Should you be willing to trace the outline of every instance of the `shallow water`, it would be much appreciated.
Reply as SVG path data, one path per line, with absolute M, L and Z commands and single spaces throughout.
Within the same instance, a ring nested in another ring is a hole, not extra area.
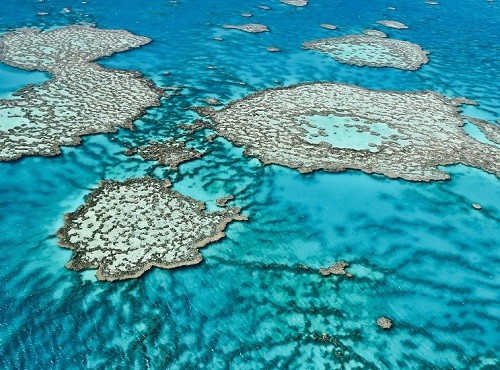
M 195 368 L 431 368 L 482 369 L 498 367 L 499 271 L 500 180 L 495 176 L 466 166 L 450 166 L 451 181 L 414 183 L 351 171 L 336 174 L 319 172 L 305 175 L 279 166 L 263 166 L 223 139 L 207 143 L 208 129 L 189 137 L 176 125 L 191 122 L 197 117 L 189 108 L 212 96 L 224 103 L 265 88 L 308 81 L 333 81 L 357 84 L 364 87 L 405 91 L 431 89 L 449 96 L 465 96 L 481 104 L 464 110 L 466 114 L 494 122 L 500 118 L 499 34 L 496 30 L 500 11 L 499 2 L 446 0 L 435 6 L 409 0 L 347 1 L 310 0 L 307 7 L 298 8 L 282 4 L 278 0 L 214 2 L 195 0 L 108 1 L 90 0 L 86 3 L 57 0 L 37 1 L 9 0 L 0 10 L 0 32 L 23 26 L 53 27 L 87 21 L 103 28 L 124 29 L 155 40 L 147 46 L 99 61 L 103 66 L 140 71 L 161 87 L 183 86 L 181 93 L 168 99 L 137 122 L 135 131 L 119 130 L 117 134 L 87 136 L 78 147 L 63 148 L 63 154 L 49 158 L 32 157 L 0 165 L 0 364 L 2 368 Z M 242 206 L 250 221 L 230 225 L 225 239 L 202 248 L 203 264 L 169 271 L 154 269 L 137 280 L 114 283 L 96 282 L 93 271 L 73 272 L 64 267 L 72 252 L 57 246 L 56 232 L 62 224 L 64 214 L 75 210 L 102 178 L 119 180 L 148 174 L 172 180 L 174 190 L 206 202 L 208 210 L 214 210 L 216 198 L 235 193 L 235 205 Z M 368 28 L 382 30 L 392 37 L 410 41 L 430 52 L 430 62 L 417 71 L 347 66 L 319 53 L 300 49 L 302 43 L 314 39 L 356 33 Z M 169 138 L 189 140 L 189 145 L 206 152 L 204 158 L 181 165 L 177 174 L 154 163 L 123 155 L 125 147 Z M 0 64 L 0 97 L 7 96 L 27 83 L 40 83 L 50 77 L 44 73 L 23 71 Z M 323 277 L 314 270 L 340 260 L 348 261 L 355 278 Z M 223 29 L 221 25 L 251 23 L 267 24 L 271 32 L 259 34 Z M 408 30 L 390 29 L 374 23 L 381 19 L 397 20 L 411 26 Z M 391 331 L 380 331 L 375 322 L 378 316 L 388 316 L 396 323 Z M 335 23 L 339 30 L 321 29 L 320 23 Z M 267 45 L 281 48 L 279 53 L 266 52 Z M 254 14 L 250 20 L 239 15 L 244 11 Z M 257 5 L 270 5 L 272 10 L 257 9 Z M 477 211 L 470 204 L 479 203 L 484 209 Z M 467 128 L 469 134 L 477 136 L 477 130 Z

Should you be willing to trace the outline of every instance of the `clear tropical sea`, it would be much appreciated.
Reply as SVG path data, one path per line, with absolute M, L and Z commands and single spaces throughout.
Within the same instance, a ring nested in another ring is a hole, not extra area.
M 207 130 L 189 137 L 176 125 L 191 122 L 197 117 L 190 108 L 213 96 L 224 103 L 262 89 L 309 81 L 334 81 L 387 90 L 434 90 L 449 96 L 466 96 L 481 105 L 464 109 L 466 114 L 494 122 L 500 118 L 500 6 L 498 1 L 438 0 L 440 5 L 429 5 L 420 0 L 310 0 L 307 7 L 297 8 L 272 0 L 203 1 L 199 0 L 85 0 L 3 0 L 0 9 L 0 33 L 26 26 L 49 28 L 82 22 L 94 23 L 100 28 L 125 29 L 154 40 L 150 45 L 100 60 L 105 67 L 138 70 L 161 87 L 184 86 L 180 94 L 167 99 L 137 122 L 137 130 L 85 137 L 81 146 L 64 148 L 61 155 L 48 158 L 32 157 L 0 165 L 0 368 L 39 369 L 104 368 L 314 369 L 344 368 L 481 369 L 498 368 L 500 303 L 500 179 L 481 170 L 462 166 L 447 167 L 453 179 L 444 182 L 414 183 L 351 171 L 336 174 L 320 172 L 304 175 L 288 168 L 262 165 L 223 139 L 206 142 Z M 153 269 L 138 279 L 112 283 L 95 281 L 94 271 L 76 272 L 64 268 L 72 251 L 58 247 L 55 232 L 62 226 L 64 214 L 75 210 L 102 178 L 119 180 L 147 175 L 171 179 L 175 190 L 205 202 L 209 210 L 215 209 L 215 198 L 232 193 L 250 221 L 229 225 L 226 238 L 203 249 L 204 262 L 193 267 L 168 270 Z M 430 53 L 430 62 L 417 71 L 347 66 L 319 53 L 300 49 L 304 41 L 361 32 L 365 28 L 379 29 L 393 37 L 417 43 Z M 207 153 L 203 158 L 181 165 L 178 172 L 122 154 L 126 147 L 169 138 L 184 139 Z M 29 83 L 40 83 L 50 77 L 44 73 L 23 71 L 0 64 L 0 98 Z M 299 265 L 317 269 L 341 260 L 348 261 L 355 278 L 324 277 Z M 221 25 L 251 22 L 266 24 L 271 32 L 258 34 L 222 29 Z M 379 19 L 397 20 L 411 26 L 408 30 L 389 29 L 375 23 Z M 392 318 L 394 329 L 383 332 L 374 322 L 380 315 Z M 318 27 L 322 22 L 338 25 L 335 31 Z M 473 125 L 465 125 L 470 135 L 480 135 Z M 266 52 L 267 45 L 281 48 L 279 53 Z M 254 14 L 250 19 L 241 16 L 242 11 Z M 479 202 L 482 212 L 470 207 Z M 257 8 L 268 4 L 270 11 Z

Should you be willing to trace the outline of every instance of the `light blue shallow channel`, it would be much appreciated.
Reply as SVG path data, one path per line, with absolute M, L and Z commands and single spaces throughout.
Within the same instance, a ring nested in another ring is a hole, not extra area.
M 500 8 L 498 2 L 455 0 L 440 0 L 438 6 L 412 1 L 311 0 L 306 8 L 283 5 L 278 0 L 188 1 L 91 0 L 87 2 L 10 0 L 0 8 L 0 32 L 23 26 L 51 27 L 87 21 L 103 28 L 126 29 L 154 40 L 150 45 L 102 60 L 106 67 L 139 70 L 162 87 L 183 85 L 183 90 L 137 122 L 137 130 L 86 137 L 80 147 L 64 148 L 62 155 L 51 158 L 27 158 L 0 166 L 0 367 L 38 369 L 102 368 L 317 369 L 338 368 L 489 369 L 498 366 L 500 183 L 498 177 L 462 165 L 445 168 L 453 179 L 444 182 L 412 183 L 354 171 L 335 174 L 320 172 L 306 175 L 278 166 L 263 166 L 221 138 L 210 144 L 202 139 L 210 133 L 202 131 L 189 138 L 176 126 L 197 117 L 189 108 L 212 96 L 224 103 L 265 88 L 308 81 L 338 81 L 373 88 L 397 90 L 435 90 L 450 96 L 466 96 L 481 104 L 467 114 L 494 122 L 500 117 L 498 65 L 500 36 L 497 31 Z M 73 272 L 64 267 L 72 253 L 57 246 L 56 234 L 65 213 L 75 210 L 100 180 L 139 177 L 148 174 L 172 180 L 174 189 L 206 202 L 208 209 L 216 209 L 215 199 L 226 194 L 236 194 L 235 205 L 242 206 L 250 221 L 229 226 L 226 239 L 203 248 L 203 264 L 169 271 L 155 269 L 136 280 L 114 283 L 96 282 L 93 271 Z M 430 63 L 414 72 L 343 65 L 324 55 L 300 49 L 302 41 L 360 32 L 371 27 L 420 45 L 430 53 Z M 125 147 L 168 138 L 189 139 L 191 145 L 207 152 L 203 158 L 180 166 L 178 173 L 123 154 Z M 27 83 L 41 83 L 48 75 L 0 66 L 0 93 L 3 98 Z M 314 271 L 340 260 L 350 262 L 354 279 L 321 276 Z M 271 32 L 251 34 L 220 28 L 224 23 L 239 24 L 247 22 L 265 23 Z M 393 19 L 409 25 L 409 30 L 390 30 L 374 23 L 381 19 Z M 378 316 L 388 316 L 395 322 L 392 331 L 380 331 L 375 322 Z M 322 29 L 320 23 L 336 24 L 338 31 Z M 279 53 L 266 52 L 267 45 L 281 48 Z M 239 15 L 244 11 L 254 14 L 250 20 Z M 272 10 L 260 10 L 257 5 L 270 5 Z M 484 209 L 476 211 L 471 203 L 479 203 Z

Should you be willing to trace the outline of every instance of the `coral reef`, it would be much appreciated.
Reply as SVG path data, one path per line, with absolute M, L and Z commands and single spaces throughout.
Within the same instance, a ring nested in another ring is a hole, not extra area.
M 319 269 L 319 273 L 324 276 L 335 275 L 345 275 L 348 277 L 353 277 L 353 275 L 349 272 L 345 270 L 349 265 L 349 264 L 343 261 L 340 261 L 333 264 L 327 268 L 323 268 Z
M 325 54 L 342 63 L 359 66 L 382 67 L 389 67 L 406 70 L 417 70 L 423 64 L 428 62 L 427 52 L 417 45 L 406 41 L 381 37 L 379 33 L 376 35 L 380 37 L 373 37 L 375 31 L 371 31 L 369 35 L 350 35 L 339 37 L 315 40 L 303 44 L 303 48 L 318 51 Z
M 381 328 L 385 330 L 388 330 L 392 328 L 393 326 L 393 324 L 392 320 L 386 317 L 381 317 L 377 319 L 377 325 Z
M 448 173 L 437 167 L 453 164 L 462 164 L 479 168 L 500 177 L 500 148 L 480 142 L 469 135 L 462 128 L 464 117 L 460 115 L 456 102 L 438 93 L 429 91 L 403 92 L 365 89 L 354 85 L 317 82 L 265 90 L 232 102 L 220 110 L 204 107 L 196 110 L 213 121 L 215 132 L 238 146 L 243 146 L 245 155 L 256 157 L 265 164 L 273 163 L 296 169 L 303 173 L 319 170 L 335 172 L 351 169 L 414 181 L 444 180 L 449 178 Z
M 401 22 L 389 20 L 378 20 L 377 23 L 390 28 L 399 29 L 408 29 L 409 27 Z
M 76 270 L 97 268 L 97 279 L 111 281 L 138 277 L 153 266 L 164 268 L 172 268 L 199 263 L 203 259 L 198 249 L 225 236 L 224 230 L 228 224 L 234 220 L 246 220 L 240 213 L 240 208 L 227 208 L 223 211 L 207 213 L 204 209 L 204 204 L 170 189 L 170 183 L 146 177 L 139 179 L 131 179 L 124 182 L 102 181 L 99 185 L 88 197 L 85 204 L 72 213 L 66 215 L 64 226 L 59 230 L 58 235 L 60 244 L 73 250 L 73 257 L 66 267 Z
M 305 6 L 308 4 L 308 0 L 279 0 L 283 3 L 290 5 L 301 7 Z
M 235 29 L 250 33 L 258 33 L 265 32 L 269 31 L 268 27 L 264 25 L 260 24 L 252 23 L 248 23 L 250 24 L 237 25 L 233 25 L 227 24 L 223 26 L 223 28 L 230 29 Z
M 147 107 L 158 106 L 164 93 L 136 72 L 107 69 L 91 62 L 97 59 L 149 43 L 149 39 L 119 30 L 101 30 L 86 26 L 69 26 L 44 32 L 37 29 L 21 29 L 5 34 L 0 40 L 0 60 L 9 65 L 28 70 L 48 71 L 52 78 L 41 85 L 29 85 L 14 93 L 13 99 L 0 99 L 0 115 L 3 119 L 0 125 L 0 161 L 14 160 L 27 155 L 37 155 L 50 156 L 60 153 L 60 145 L 78 145 L 81 141 L 80 136 L 93 133 L 114 132 L 118 127 L 133 128 L 133 121 L 142 115 Z
M 384 38 L 388 37 L 386 36 L 388 35 L 383 32 L 378 30 L 368 29 L 366 29 L 362 31 L 363 33 L 364 34 L 368 36 L 374 36 Z
M 179 164 L 195 159 L 200 158 L 203 154 L 193 149 L 187 148 L 186 147 L 184 142 L 179 142 L 172 140 L 171 140 L 160 143 L 154 141 L 147 145 L 134 148 L 130 148 L 125 151 L 125 155 L 130 155 L 139 154 L 144 160 L 156 160 L 161 165 L 168 165 L 174 170 L 176 170 Z

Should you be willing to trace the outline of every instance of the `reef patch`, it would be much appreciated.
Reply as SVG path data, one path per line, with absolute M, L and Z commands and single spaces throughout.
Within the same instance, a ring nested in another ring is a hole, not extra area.
M 204 204 L 170 189 L 170 182 L 147 177 L 127 180 L 123 182 L 109 181 L 101 181 L 98 187 L 88 197 L 85 204 L 72 213 L 66 214 L 64 226 L 58 231 L 59 244 L 73 250 L 72 260 L 65 266 L 74 270 L 97 269 L 97 279 L 111 281 L 138 277 L 154 266 L 168 269 L 183 266 L 196 264 L 203 261 L 198 249 L 225 236 L 224 230 L 229 223 L 235 220 L 247 220 L 240 213 L 240 208 L 227 208 L 219 212 L 206 213 Z
M 349 264 L 343 261 L 339 261 L 326 268 L 323 268 L 319 269 L 319 273 L 323 276 L 336 275 L 344 275 L 348 277 L 353 277 L 353 274 L 345 270 L 349 266 Z
M 397 21 L 389 20 L 380 20 L 376 22 L 379 24 L 380 24 L 389 28 L 400 29 L 408 29 L 409 27 L 405 24 Z
M 220 110 L 201 108 L 196 111 L 212 120 L 215 132 L 238 146 L 243 146 L 245 155 L 255 157 L 265 164 L 277 164 L 296 169 L 303 173 L 319 170 L 338 172 L 350 169 L 413 181 L 445 180 L 450 178 L 449 174 L 437 167 L 454 164 L 462 164 L 479 168 L 500 177 L 500 150 L 496 146 L 480 142 L 469 135 L 462 128 L 464 117 L 460 115 L 456 101 L 433 91 L 404 92 L 367 89 L 348 84 L 315 82 L 265 90 L 232 102 Z
M 303 7 L 307 5 L 308 4 L 308 0 L 280 0 L 280 2 L 285 3 L 285 4 L 299 7 Z
M 227 24 L 223 26 L 223 28 L 230 29 L 235 29 L 249 33 L 255 33 L 268 32 L 269 30 L 267 26 L 261 24 L 253 23 L 248 23 L 250 24 L 237 25 L 233 25 Z
M 377 34 L 380 37 L 373 37 L 373 30 L 370 35 L 353 35 L 315 40 L 303 44 L 303 48 L 320 52 L 328 55 L 339 62 L 347 64 L 359 66 L 382 67 L 388 67 L 406 70 L 415 70 L 419 69 L 421 65 L 428 62 L 427 52 L 423 50 L 420 46 L 406 41 L 381 37 Z
M 161 143 L 155 142 L 151 142 L 150 144 L 134 148 L 130 148 L 125 151 L 125 155 L 131 155 L 138 154 L 145 160 L 156 160 L 161 165 L 168 165 L 171 169 L 176 170 L 179 164 L 192 160 L 200 158 L 203 154 L 193 149 L 187 148 L 184 142 L 169 140 Z
M 14 93 L 13 99 L 0 99 L 0 161 L 10 161 L 29 155 L 51 156 L 60 153 L 60 145 L 80 145 L 82 135 L 98 133 L 115 132 L 118 127 L 133 128 L 133 121 L 141 116 L 148 107 L 159 106 L 160 98 L 165 94 L 137 72 L 107 69 L 91 62 L 97 59 L 144 45 L 150 42 L 148 38 L 137 36 L 122 30 L 102 30 L 87 26 L 78 26 L 74 25 L 43 32 L 38 29 L 25 28 L 6 33 L 0 40 L 0 60 L 9 65 L 27 70 L 37 70 L 50 72 L 52 79 L 40 85 L 29 85 Z
M 377 320 L 377 325 L 381 328 L 385 330 L 389 330 L 393 327 L 393 323 L 392 320 L 386 317 L 379 317 Z

